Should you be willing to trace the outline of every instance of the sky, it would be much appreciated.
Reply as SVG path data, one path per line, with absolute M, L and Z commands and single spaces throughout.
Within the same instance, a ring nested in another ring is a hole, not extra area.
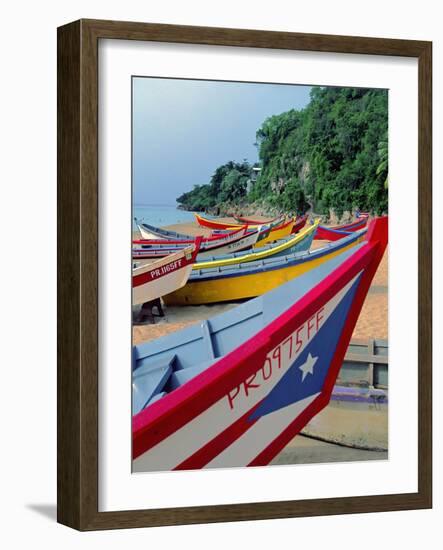
M 292 109 L 301 109 L 308 103 L 311 87 L 307 86 L 171 79 L 133 77 L 133 204 L 154 205 L 174 205 L 176 198 L 184 192 L 192 189 L 194 185 L 207 183 L 217 167 L 231 160 L 240 162 L 246 159 L 251 163 L 258 160 L 257 149 L 254 145 L 256 132 L 267 117 Z

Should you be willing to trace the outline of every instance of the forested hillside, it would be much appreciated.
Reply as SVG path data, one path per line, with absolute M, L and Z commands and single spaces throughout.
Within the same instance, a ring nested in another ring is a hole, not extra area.
M 387 155 L 388 99 L 387 91 L 356 88 L 326 88 L 314 87 L 311 92 L 311 102 L 302 110 L 292 110 L 266 119 L 256 133 L 260 170 L 257 180 L 251 184 L 252 167 L 245 161 L 241 163 L 230 162 L 217 169 L 208 184 L 200 185 L 177 198 L 177 202 L 184 208 L 192 210 L 210 210 L 217 207 L 223 212 L 224 206 L 241 205 L 252 203 L 271 207 L 276 210 L 301 214 L 310 209 L 316 213 L 323 214 L 333 209 L 337 215 L 355 208 L 376 213 L 387 212 Z

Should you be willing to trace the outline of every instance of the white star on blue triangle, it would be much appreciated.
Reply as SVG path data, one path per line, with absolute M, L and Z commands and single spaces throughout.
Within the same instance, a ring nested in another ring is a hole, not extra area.
M 299 368 L 302 372 L 302 382 L 304 381 L 305 377 L 309 374 L 313 375 L 314 373 L 313 371 L 316 361 L 317 363 L 318 357 L 313 357 L 310 352 L 306 361 L 303 365 L 298 366 L 300 367 Z
M 250 415 L 250 420 L 254 420 L 315 394 L 321 392 L 327 374 L 340 338 L 348 313 L 353 301 L 356 290 L 360 281 L 360 276 L 347 292 L 316 335 L 290 367 L 286 373 L 265 398 L 256 410 Z

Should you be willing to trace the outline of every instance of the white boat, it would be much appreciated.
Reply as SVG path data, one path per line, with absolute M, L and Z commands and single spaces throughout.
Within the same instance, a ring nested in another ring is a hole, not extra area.
M 133 305 L 143 304 L 159 298 L 184 286 L 188 279 L 200 248 L 201 238 L 199 237 L 194 245 L 184 248 L 179 251 L 157 260 L 149 264 L 135 267 L 132 273 L 133 301 Z

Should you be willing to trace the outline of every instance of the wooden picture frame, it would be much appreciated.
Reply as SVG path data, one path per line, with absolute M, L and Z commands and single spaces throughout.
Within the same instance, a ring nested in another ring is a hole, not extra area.
M 58 522 L 80 530 L 88 530 L 247 520 L 428 508 L 432 507 L 432 383 L 431 362 L 432 236 L 431 232 L 432 184 L 432 46 L 431 42 L 372 38 L 321 35 L 92 20 L 80 20 L 58 28 Z M 116 39 L 311 51 L 418 58 L 419 112 L 418 174 L 419 258 L 419 300 L 418 491 L 413 493 L 224 505 L 109 512 L 98 512 L 98 245 L 98 43 L 99 39 Z

